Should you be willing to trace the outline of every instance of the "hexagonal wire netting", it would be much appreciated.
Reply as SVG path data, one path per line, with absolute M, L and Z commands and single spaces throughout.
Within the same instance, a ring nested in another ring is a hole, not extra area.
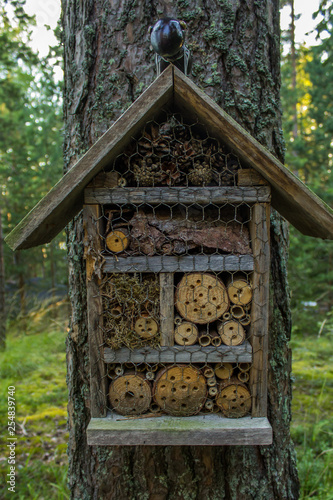
M 102 246 L 103 272 L 101 283 L 103 307 L 103 334 L 108 383 L 108 408 L 121 415 L 129 416 L 166 414 L 176 416 L 186 416 L 204 412 L 215 412 L 227 417 L 236 418 L 251 414 L 252 397 L 251 393 L 252 339 L 256 332 L 253 315 L 254 286 L 253 279 L 253 253 L 250 227 L 254 200 L 250 202 L 235 189 L 226 201 L 221 201 L 213 189 L 207 190 L 197 188 L 224 186 L 237 187 L 237 173 L 242 166 L 238 157 L 209 134 L 206 128 L 198 123 L 185 123 L 180 115 L 165 112 L 161 119 L 147 123 L 139 138 L 134 139 L 103 174 L 111 176 L 119 189 L 107 191 L 97 225 Z

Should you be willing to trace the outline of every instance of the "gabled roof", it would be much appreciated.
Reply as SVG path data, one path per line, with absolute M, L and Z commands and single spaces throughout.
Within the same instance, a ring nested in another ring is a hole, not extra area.
M 145 123 L 154 117 L 166 105 L 171 105 L 187 115 L 198 118 L 214 136 L 231 147 L 238 157 L 261 174 L 271 185 L 273 207 L 293 225 L 304 234 L 325 239 L 333 239 L 333 211 L 305 185 L 190 80 L 176 68 L 170 65 L 121 116 L 108 130 L 14 229 L 6 238 L 6 242 L 13 250 L 30 248 L 51 241 L 81 209 L 83 204 L 83 191 L 86 186 L 98 172 L 111 163 L 114 158 L 121 153 L 132 137 L 142 129 Z

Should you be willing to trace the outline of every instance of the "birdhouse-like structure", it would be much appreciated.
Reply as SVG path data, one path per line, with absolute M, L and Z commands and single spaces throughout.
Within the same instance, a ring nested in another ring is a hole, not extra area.
M 93 445 L 185 445 L 271 444 L 272 430 L 267 417 L 267 377 L 269 317 L 270 241 L 270 211 L 271 205 L 304 234 L 324 238 L 333 238 L 333 212 L 289 171 L 176 68 L 170 66 L 134 103 L 102 137 L 60 181 L 7 238 L 8 244 L 14 249 L 26 248 L 48 242 L 83 208 L 91 378 L 91 421 L 87 429 L 88 442 Z

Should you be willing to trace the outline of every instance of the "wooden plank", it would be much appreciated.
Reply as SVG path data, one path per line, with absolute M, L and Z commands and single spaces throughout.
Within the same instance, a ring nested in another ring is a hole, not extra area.
M 256 170 L 247 168 L 246 169 L 242 169 L 238 170 L 237 175 L 237 182 L 238 186 L 244 187 L 245 186 L 252 186 L 267 185 L 268 183 Z
M 102 417 L 106 415 L 107 395 L 107 377 L 104 360 L 103 351 L 103 315 L 102 298 L 100 294 L 99 279 L 96 272 L 99 268 L 98 263 L 98 255 L 101 249 L 98 227 L 101 211 L 99 205 L 84 207 L 85 250 L 86 265 L 87 273 L 87 296 L 88 318 L 89 360 L 90 358 L 90 385 L 91 417 Z
M 111 273 L 128 272 L 153 272 L 157 273 L 162 272 L 197 272 L 215 271 L 219 272 L 224 271 L 243 271 L 248 272 L 254 270 L 253 255 L 197 255 L 175 256 L 140 256 L 118 257 L 108 256 L 104 255 L 105 261 L 103 268 L 103 272 Z
M 181 203 L 186 204 L 200 203 L 206 205 L 210 203 L 222 204 L 226 203 L 239 204 L 243 203 L 270 202 L 270 188 L 265 186 L 252 187 L 254 186 L 240 187 L 229 186 L 221 187 L 216 186 L 214 187 L 178 187 L 162 188 L 164 187 L 146 188 L 142 187 L 136 188 L 117 188 L 113 189 L 103 188 L 85 188 L 85 204 L 119 204 L 123 205 L 128 203 L 135 204 L 147 203 L 152 204 L 158 204 L 162 203 L 171 204 Z
M 115 414 L 111 414 L 106 418 L 102 419 L 98 418 L 91 419 L 87 429 L 87 440 L 89 445 L 98 445 L 107 446 L 118 445 L 122 446 L 139 445 L 191 445 L 208 446 L 239 445 L 270 445 L 272 441 L 272 429 L 267 418 L 257 418 L 245 417 L 237 419 L 230 419 L 215 414 L 211 415 L 199 415 L 185 418 L 165 416 L 153 418 L 133 419 L 128 419 Z
M 166 273 L 162 272 L 164 273 L 160 273 L 160 338 L 160 342 L 161 346 L 174 346 L 174 277 L 173 273 Z
M 174 72 L 174 98 L 176 107 L 191 117 L 195 116 L 207 126 L 213 136 L 229 145 L 245 164 L 255 169 L 268 181 L 272 188 L 272 205 L 278 211 L 303 234 L 319 237 L 325 239 L 333 239 L 333 210 L 318 197 L 314 193 L 234 120 L 188 78 L 175 67 Z
M 269 311 L 269 286 L 270 264 L 269 217 L 268 205 L 264 204 L 257 204 L 252 207 L 252 216 L 250 224 L 250 231 L 254 261 L 254 270 L 252 282 L 253 288 L 253 294 L 251 314 L 250 340 L 253 350 L 253 363 L 250 374 L 250 383 L 252 394 L 252 416 L 257 417 L 267 416 L 267 369 L 268 347 Z
M 108 130 L 33 209 L 16 227 L 7 237 L 6 242 L 14 250 L 28 248 L 49 242 L 58 234 L 82 207 L 83 203 L 83 191 L 85 187 L 100 170 L 111 163 L 116 156 L 122 152 L 124 148 L 134 135 L 143 128 L 144 124 L 155 115 L 164 105 L 172 100 L 173 90 L 173 68 L 169 66 Z
M 105 363 L 121 363 L 130 362 L 137 363 L 141 362 L 152 363 L 200 363 L 231 362 L 252 362 L 252 348 L 249 342 L 245 341 L 242 345 L 236 346 L 228 346 L 224 345 L 217 347 L 209 346 L 202 349 L 199 345 L 189 346 L 167 346 L 156 349 L 147 347 L 131 350 L 127 348 L 121 348 L 117 350 L 113 350 L 109 348 L 104 348 L 104 359 Z
M 120 175 L 119 173 L 115 171 L 107 172 L 102 171 L 92 179 L 90 183 L 88 184 L 86 189 L 89 188 L 114 188 L 118 186 L 119 178 L 120 180 Z

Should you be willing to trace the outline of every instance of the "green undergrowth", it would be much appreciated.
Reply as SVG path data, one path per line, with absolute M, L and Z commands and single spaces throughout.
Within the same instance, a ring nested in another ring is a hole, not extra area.
M 68 321 L 68 304 L 60 302 L 52 306 L 47 303 L 27 315 L 11 321 L 8 326 L 6 350 L 0 353 L 0 406 L 1 442 L 0 473 L 1 477 L 0 498 L 7 498 L 48 500 L 69 498 L 67 486 L 67 457 L 66 452 L 68 436 L 66 423 L 67 413 L 66 407 L 67 403 L 65 347 L 66 329 Z M 8 457 L 9 459 L 7 419 L 8 386 L 15 386 L 16 420 L 16 481 L 15 494 L 8 490 L 7 477 L 9 470 Z
M 1 449 L 6 451 L 0 456 L 0 473 L 1 477 L 0 498 L 9 499 L 63 500 L 69 498 L 67 486 L 67 460 L 66 451 L 68 436 L 66 428 L 66 406 L 67 402 L 65 348 L 66 327 L 68 320 L 68 305 L 62 302 L 54 306 L 46 305 L 21 318 L 12 321 L 8 328 L 6 350 L 0 353 L 0 394 Z M 333 500 L 333 333 L 330 328 L 325 328 L 319 336 L 301 336 L 299 332 L 294 334 L 291 344 L 293 351 L 293 376 L 294 380 L 292 436 L 296 447 L 301 485 L 301 499 Z M 16 452 L 16 490 L 15 495 L 7 490 L 6 477 L 8 470 L 8 453 L 6 449 L 8 431 L 6 426 L 8 386 L 15 386 L 17 447 Z
M 293 420 L 291 430 L 297 453 L 298 467 L 301 485 L 301 499 L 333 500 L 333 366 L 333 332 L 329 328 L 320 336 L 304 337 L 299 334 L 294 335 L 291 345 L 293 352 L 293 375 L 294 379 L 293 400 Z

